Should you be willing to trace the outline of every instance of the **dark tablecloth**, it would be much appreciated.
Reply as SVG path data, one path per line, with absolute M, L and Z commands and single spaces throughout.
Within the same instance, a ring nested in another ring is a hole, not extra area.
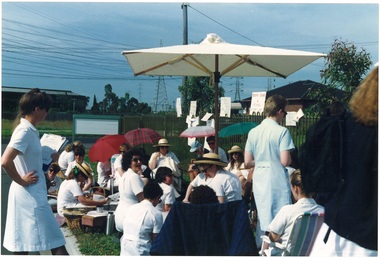
M 168 255 L 187 256 L 210 255 L 214 256 L 219 255 L 258 255 L 254 237 L 249 222 L 246 204 L 243 200 L 220 204 L 192 204 L 177 202 L 174 203 L 170 211 L 160 232 L 152 245 L 151 252 L 152 255 Z

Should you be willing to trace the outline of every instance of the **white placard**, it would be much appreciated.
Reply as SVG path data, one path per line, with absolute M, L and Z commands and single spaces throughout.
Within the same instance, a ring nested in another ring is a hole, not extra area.
M 264 110 L 265 103 L 266 97 L 266 92 L 252 92 L 251 104 L 250 111 L 250 115 L 254 114 L 253 113 L 253 112 L 258 113 L 256 112 L 262 113 Z
M 286 126 L 296 126 L 296 116 L 297 112 L 293 112 L 295 111 L 291 112 L 287 112 L 286 119 Z
M 206 113 L 202 119 L 200 120 L 202 121 L 206 121 L 204 122 L 208 121 L 213 114 L 211 113 Z
M 304 114 L 302 110 L 303 109 L 299 109 L 297 113 L 296 114 L 295 121 L 298 122 L 300 118 L 304 116 Z
M 191 127 L 193 127 L 199 125 L 199 117 L 195 117 L 193 118 L 189 116 L 187 116 L 186 121 L 187 125 L 188 123 L 188 128 Z
M 191 117 L 195 117 L 196 115 L 197 101 L 191 101 L 190 104 L 189 116 Z
M 221 97 L 220 104 L 220 117 L 230 117 L 231 113 L 231 97 Z
M 114 134 L 118 134 L 119 132 L 119 120 L 112 120 L 90 119 L 80 119 L 80 118 L 75 120 L 76 125 L 75 129 L 76 129 L 75 133 L 78 134 L 86 134 L 99 135 Z
M 176 107 L 177 117 L 181 117 L 182 115 L 181 100 L 181 98 L 177 98 L 176 101 Z

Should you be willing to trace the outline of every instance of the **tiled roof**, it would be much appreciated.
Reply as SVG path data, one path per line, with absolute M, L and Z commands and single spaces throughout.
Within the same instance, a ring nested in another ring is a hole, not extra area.
M 48 94 L 60 95 L 77 96 L 82 96 L 82 95 L 75 93 L 71 91 L 65 90 L 44 89 L 42 89 L 41 87 L 40 90 L 47 93 Z M 3 86 L 2 86 L 1 90 L 3 91 L 1 92 L 6 92 L 21 93 L 25 93 L 29 92 L 32 88 L 17 87 Z
M 306 81 L 299 81 L 283 86 L 268 91 L 266 96 L 267 98 L 273 95 L 278 94 L 283 96 L 287 99 L 309 99 L 308 97 L 309 89 L 322 87 L 326 87 L 326 85 L 309 80 L 304 80 Z M 251 101 L 251 97 L 247 98 L 242 101 Z M 337 94 L 341 95 L 342 91 L 341 90 L 337 90 Z

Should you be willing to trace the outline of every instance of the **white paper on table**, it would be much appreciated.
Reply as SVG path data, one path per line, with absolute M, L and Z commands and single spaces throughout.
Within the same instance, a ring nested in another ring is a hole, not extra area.
M 40 141 L 42 150 L 42 159 L 44 166 L 49 166 L 52 161 L 51 155 L 54 153 L 59 152 L 61 149 L 68 141 L 65 137 L 59 135 L 53 134 L 46 134 L 46 133 L 41 137 Z

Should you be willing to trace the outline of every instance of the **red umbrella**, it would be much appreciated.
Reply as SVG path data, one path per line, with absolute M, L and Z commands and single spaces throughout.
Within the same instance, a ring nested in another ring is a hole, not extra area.
M 98 139 L 90 149 L 88 153 L 91 162 L 98 162 L 96 161 L 104 162 L 108 160 L 108 159 L 112 157 L 112 155 L 119 153 L 119 146 L 124 143 L 126 143 L 126 140 L 124 136 L 120 134 L 115 134 L 113 135 L 107 135 L 102 137 Z
M 215 130 L 213 127 L 209 126 L 197 126 L 193 127 L 190 127 L 185 130 L 181 133 L 179 137 L 188 138 L 202 137 L 206 137 L 215 135 Z
M 132 130 L 126 133 L 124 136 L 128 143 L 132 146 L 140 145 L 141 144 L 150 143 L 152 144 L 156 142 L 163 137 L 159 134 L 159 133 L 152 129 L 148 128 L 137 128 L 139 129 Z

